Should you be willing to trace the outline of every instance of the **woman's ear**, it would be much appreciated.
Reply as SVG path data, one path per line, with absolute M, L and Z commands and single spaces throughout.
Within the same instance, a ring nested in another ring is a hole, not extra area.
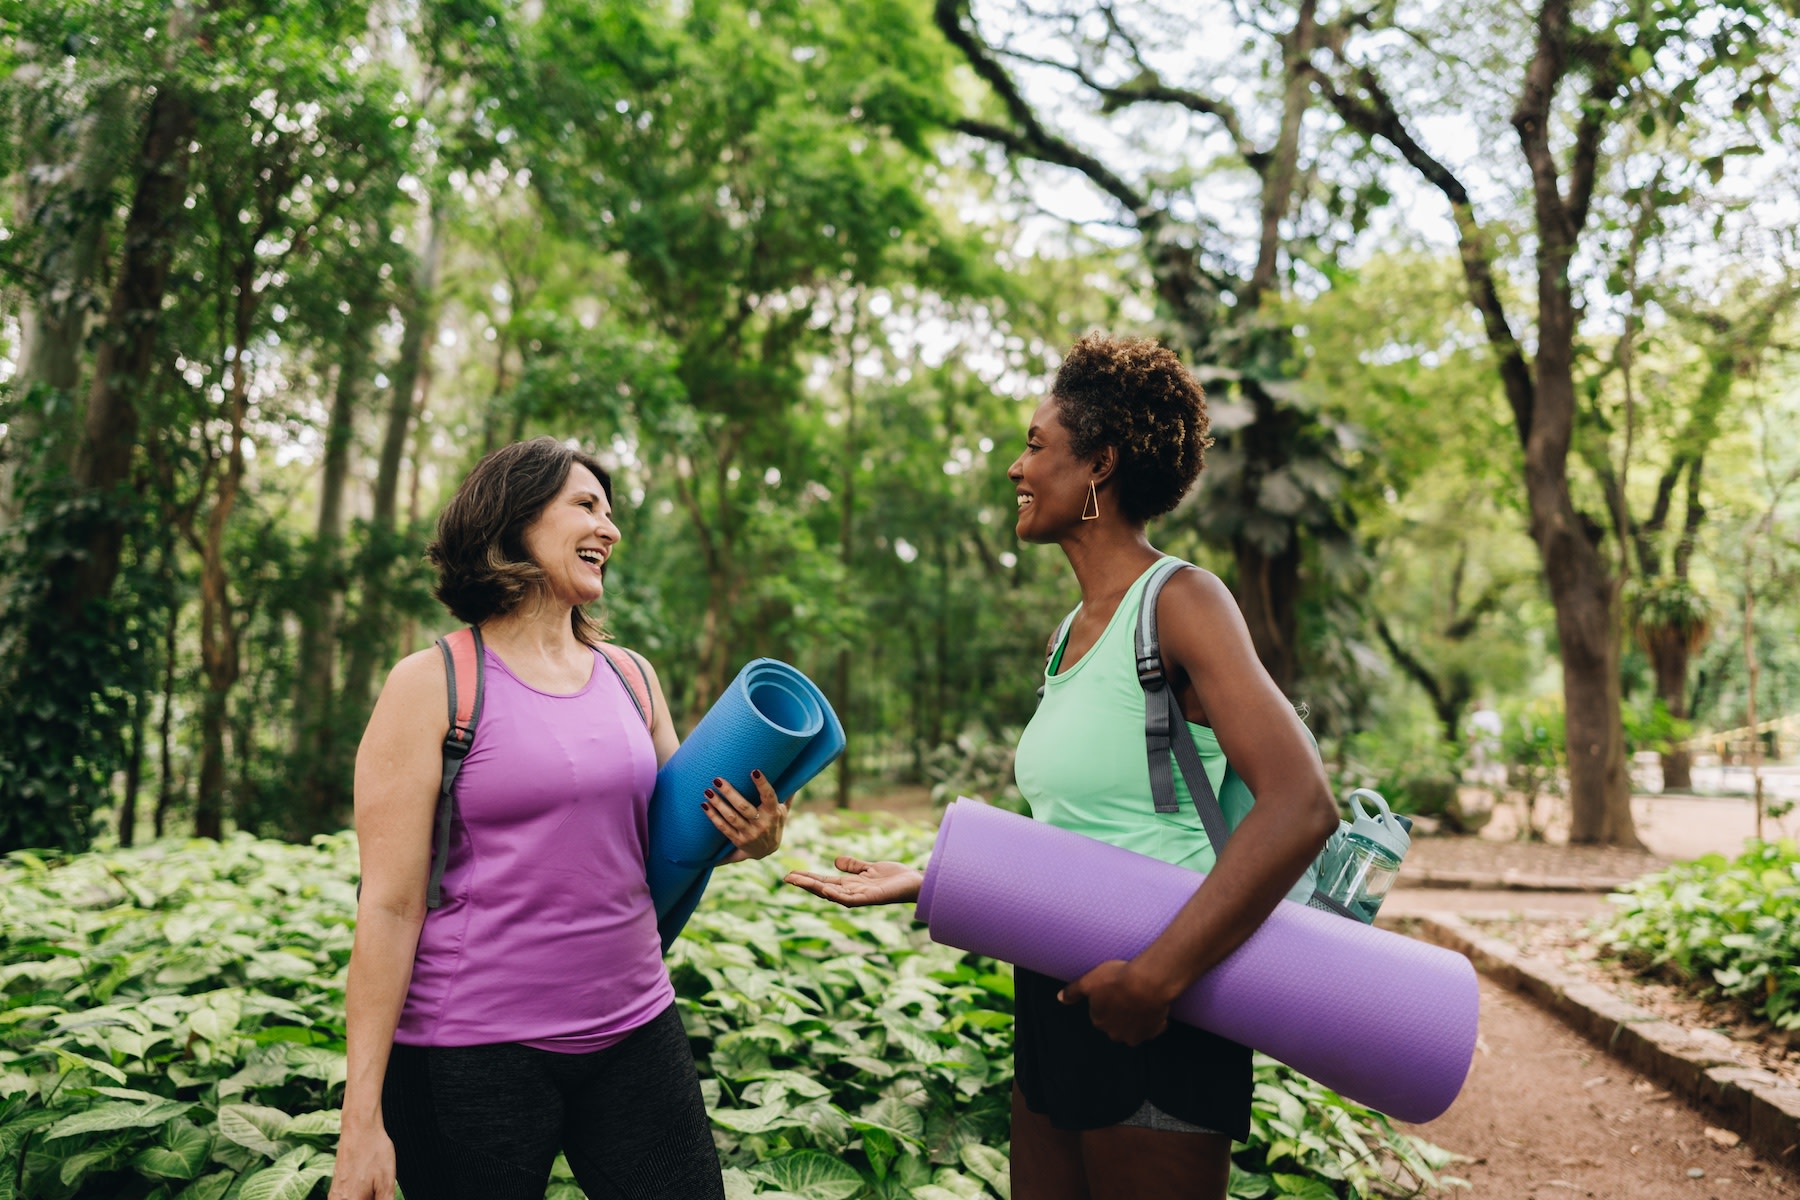
M 1092 462 L 1092 481 L 1097 486 L 1105 483 L 1117 468 L 1119 457 L 1117 449 L 1111 446 L 1105 446 L 1095 457 Z

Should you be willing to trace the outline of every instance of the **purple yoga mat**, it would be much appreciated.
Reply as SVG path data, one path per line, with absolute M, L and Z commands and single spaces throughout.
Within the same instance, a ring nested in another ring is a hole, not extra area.
M 1478 996 L 1475 971 L 1463 955 L 1285 900 L 1253 936 L 1176 1000 L 1173 1017 L 1260 1050 L 1353 1100 L 1407 1122 L 1428 1122 L 1448 1109 L 1468 1075 L 1477 1036 Z M 936 941 L 1070 981 L 1106 960 L 1132 958 L 1159 935 L 1194 892 L 1202 875 L 977 802 L 958 800 L 944 815 L 918 901 L 918 914 Z

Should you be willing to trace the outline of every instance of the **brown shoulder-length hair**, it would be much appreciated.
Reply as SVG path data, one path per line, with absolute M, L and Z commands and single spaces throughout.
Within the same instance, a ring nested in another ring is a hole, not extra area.
M 425 551 L 439 578 L 432 592 L 458 620 L 472 626 L 514 610 L 544 583 L 544 571 L 532 561 L 524 546 L 523 532 L 562 490 L 574 465 L 586 467 L 599 481 L 610 505 L 613 496 L 610 474 L 595 458 L 547 436 L 504 446 L 486 455 L 465 478 L 438 518 L 436 536 Z M 603 640 L 600 624 L 577 607 L 571 615 L 575 636 L 591 646 Z

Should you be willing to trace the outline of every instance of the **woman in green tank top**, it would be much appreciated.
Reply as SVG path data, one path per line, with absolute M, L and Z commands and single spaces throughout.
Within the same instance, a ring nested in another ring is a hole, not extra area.
M 1076 343 L 1032 418 L 1025 449 L 1009 470 L 1018 502 L 1017 534 L 1023 541 L 1060 546 L 1075 573 L 1082 601 L 1061 643 L 1050 647 L 1042 704 L 1020 740 L 1015 774 L 1035 818 L 1209 874 L 1157 940 L 1131 961 L 1106 962 L 1067 984 L 1018 969 L 1011 1169 L 1014 1200 L 1167 1200 L 1226 1196 L 1231 1140 L 1247 1133 L 1251 1060 L 1248 1049 L 1168 1019 L 1170 1002 L 1250 936 L 1305 871 L 1338 823 L 1337 810 L 1309 735 L 1259 660 L 1233 596 L 1218 578 L 1196 567 L 1175 572 L 1156 606 L 1165 669 L 1234 833 L 1216 857 L 1178 776 L 1181 813 L 1158 814 L 1151 803 L 1144 743 L 1144 694 L 1137 681 L 1132 632 L 1146 576 L 1164 557 L 1147 539 L 1146 523 L 1176 508 L 1200 471 L 1209 426 L 1200 387 L 1170 351 L 1152 342 L 1091 335 Z M 913 867 L 841 858 L 838 877 L 795 871 L 788 882 L 845 905 L 915 901 L 923 875 Z

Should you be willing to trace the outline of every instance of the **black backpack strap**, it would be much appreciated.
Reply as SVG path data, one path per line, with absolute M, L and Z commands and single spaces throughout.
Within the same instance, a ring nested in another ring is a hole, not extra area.
M 442 745 L 442 772 L 434 825 L 434 849 L 426 896 L 428 911 L 442 905 L 442 879 L 446 868 L 454 810 L 453 783 L 472 745 L 483 702 L 485 665 L 482 638 L 477 628 L 469 627 L 437 639 L 436 644 L 445 662 L 448 690 L 448 729 Z
M 1180 809 L 1175 795 L 1171 755 L 1178 766 L 1215 854 L 1223 848 L 1231 832 L 1173 690 L 1169 685 L 1160 650 L 1156 611 L 1161 590 L 1172 574 L 1191 565 L 1171 558 L 1153 569 L 1142 594 L 1134 644 L 1138 680 L 1145 694 L 1145 727 L 1147 762 L 1154 808 L 1157 813 L 1174 813 Z

